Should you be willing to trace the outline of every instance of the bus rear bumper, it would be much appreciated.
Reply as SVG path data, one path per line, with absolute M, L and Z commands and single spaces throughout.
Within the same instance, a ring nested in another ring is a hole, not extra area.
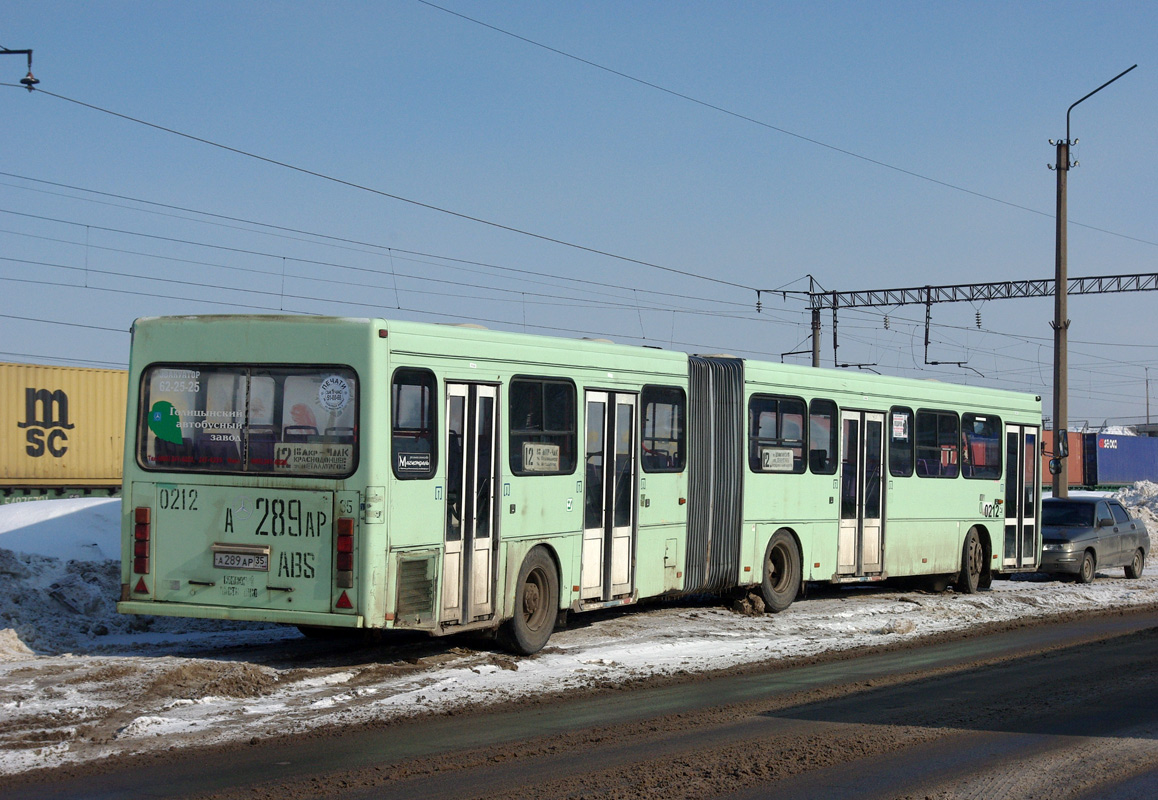
M 280 610 L 169 603 L 162 603 L 147 601 L 122 601 L 117 603 L 117 611 L 122 614 L 132 614 L 275 623 L 324 627 L 357 628 L 365 627 L 363 615 L 339 614 L 316 612 L 286 611 Z

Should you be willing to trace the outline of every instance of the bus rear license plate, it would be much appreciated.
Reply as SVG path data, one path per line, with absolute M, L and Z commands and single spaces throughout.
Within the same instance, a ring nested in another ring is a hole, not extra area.
M 269 558 L 268 554 L 213 552 L 213 565 L 218 568 L 263 571 L 269 572 Z

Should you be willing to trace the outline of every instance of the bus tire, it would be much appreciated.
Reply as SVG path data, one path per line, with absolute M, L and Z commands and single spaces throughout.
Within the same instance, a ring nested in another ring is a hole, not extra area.
M 535 547 L 526 556 L 520 569 L 514 595 L 514 616 L 499 628 L 499 641 L 504 647 L 520 655 L 531 655 L 544 647 L 552 634 L 558 613 L 558 578 L 554 563 L 543 547 Z
M 761 593 L 767 611 L 775 613 L 788 608 L 796 598 L 799 591 L 801 580 L 801 564 L 800 555 L 794 539 L 787 531 L 779 530 L 771 537 L 765 552 L 762 570 Z
M 957 591 L 966 594 L 972 594 L 978 592 L 980 588 L 982 573 L 985 567 L 984 558 L 984 550 L 976 529 L 971 528 L 967 534 L 963 546 L 960 572 L 955 587 Z

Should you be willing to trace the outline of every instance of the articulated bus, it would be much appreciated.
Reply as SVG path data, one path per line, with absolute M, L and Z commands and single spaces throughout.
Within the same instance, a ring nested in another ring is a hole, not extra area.
M 974 593 L 999 576 L 1036 569 L 1040 556 L 1040 398 L 1005 391 L 579 340 L 377 319 L 270 316 L 192 316 L 138 319 L 133 327 L 124 463 L 121 612 L 286 623 L 315 634 L 334 629 L 407 629 L 440 635 L 488 628 L 518 654 L 539 651 L 565 614 L 690 593 L 757 592 L 769 611 L 784 611 L 810 583 L 866 582 L 917 576 Z

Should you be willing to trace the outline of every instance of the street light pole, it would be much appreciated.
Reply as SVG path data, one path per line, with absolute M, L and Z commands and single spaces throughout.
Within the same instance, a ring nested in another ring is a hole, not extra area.
M 1074 107 L 1134 69 L 1136 64 L 1072 104 L 1067 111 L 1066 138 L 1056 142 L 1050 141 L 1057 149 L 1057 165 L 1051 166 L 1057 173 L 1056 231 L 1055 244 L 1055 317 L 1051 324 L 1054 330 L 1054 376 L 1053 399 L 1054 453 L 1065 452 L 1068 445 L 1066 430 L 1068 413 L 1068 388 L 1067 337 L 1070 321 L 1067 316 L 1067 292 L 1068 288 L 1067 257 L 1067 174 L 1071 166 L 1077 166 L 1077 162 L 1070 163 L 1070 145 L 1078 140 L 1070 140 L 1070 114 Z M 1059 471 L 1053 475 L 1053 497 L 1068 497 L 1068 470 L 1062 456 Z

